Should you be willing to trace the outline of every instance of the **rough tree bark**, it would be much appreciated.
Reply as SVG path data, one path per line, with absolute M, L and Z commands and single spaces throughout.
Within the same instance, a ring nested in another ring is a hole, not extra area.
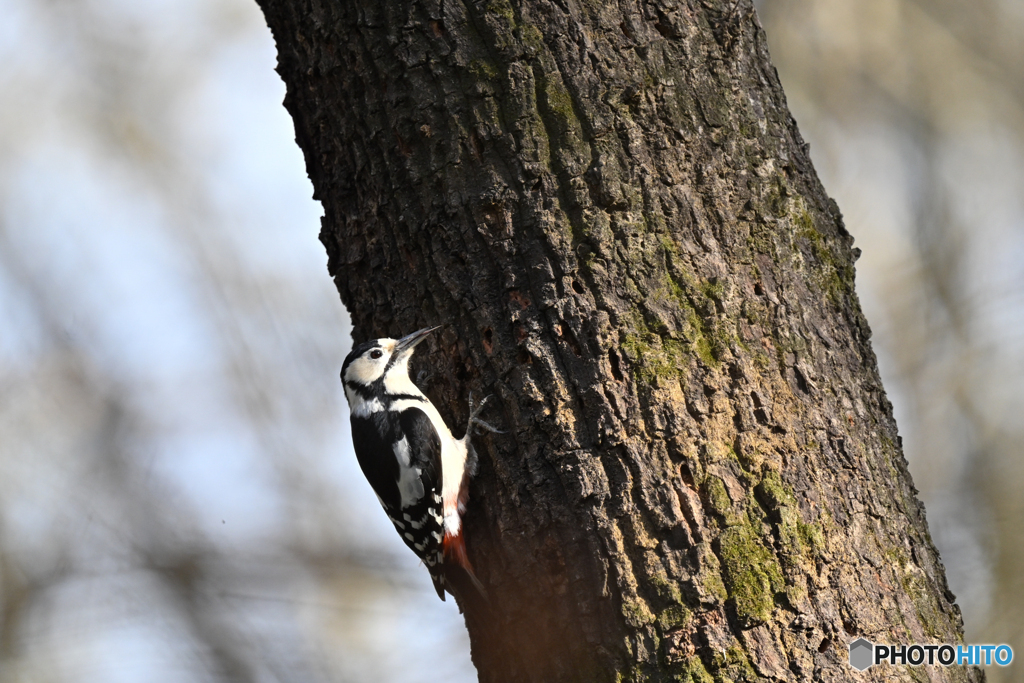
M 259 0 L 276 40 L 291 115 L 324 216 L 321 236 L 339 292 L 351 313 L 357 341 L 443 323 L 445 330 L 429 343 L 423 386 L 453 425 L 463 423 L 469 391 L 498 397 L 488 416 L 508 434 L 477 439 L 482 460 L 467 519 L 469 553 L 491 597 L 490 615 L 466 614 L 481 681 L 841 680 L 851 677 L 846 644 L 860 634 L 879 642 L 956 642 L 963 629 L 910 478 L 854 288 L 855 249 L 837 208 L 822 189 L 789 111 L 750 0 L 628 0 L 615 4 L 584 0 Z M 980 680 L 976 670 L 879 668 L 870 677 Z

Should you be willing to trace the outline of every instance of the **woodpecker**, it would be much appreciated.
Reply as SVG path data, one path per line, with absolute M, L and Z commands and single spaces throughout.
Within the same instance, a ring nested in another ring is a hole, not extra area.
M 437 410 L 410 378 L 408 365 L 416 346 L 438 327 L 421 329 L 400 339 L 382 338 L 356 345 L 344 360 L 341 379 L 349 405 L 354 449 L 361 469 L 401 538 L 424 562 L 440 599 L 445 601 L 445 590 L 453 594 L 451 572 L 463 570 L 481 595 L 484 590 L 473 572 L 467 555 L 461 522 L 468 500 L 468 483 L 476 472 L 477 458 L 470 441 L 473 428 L 478 425 L 493 432 L 499 431 L 477 418 L 487 398 L 475 406 L 470 395 L 470 415 L 465 434 L 461 439 L 455 439 Z

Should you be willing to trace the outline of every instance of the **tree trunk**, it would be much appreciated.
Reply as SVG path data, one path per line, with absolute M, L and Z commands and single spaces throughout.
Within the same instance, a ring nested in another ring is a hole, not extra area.
M 316 192 L 325 209 L 321 238 L 357 340 L 445 325 L 420 358 L 421 383 L 453 427 L 465 421 L 469 391 L 497 397 L 485 417 L 507 433 L 476 438 L 481 460 L 466 521 L 470 557 L 489 593 L 488 611 L 466 610 L 480 681 L 842 680 L 851 677 L 846 645 L 861 634 L 874 642 L 958 642 L 963 629 L 910 478 L 853 284 L 855 251 L 836 205 L 825 195 L 791 116 L 749 0 L 673 0 L 609 5 L 591 0 L 424 0 L 259 0 L 277 41 L 286 99 Z M 876 677 L 981 680 L 977 670 L 878 666 Z

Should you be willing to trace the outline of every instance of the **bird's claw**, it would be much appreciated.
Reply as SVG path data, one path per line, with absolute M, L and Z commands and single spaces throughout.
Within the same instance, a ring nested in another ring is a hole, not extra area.
M 471 432 L 474 426 L 479 426 L 492 433 L 502 434 L 505 433 L 477 417 L 482 411 L 485 405 L 491 397 L 490 395 L 485 397 L 478 404 L 474 406 L 472 391 L 469 395 L 469 405 L 470 413 L 467 426 L 467 433 Z

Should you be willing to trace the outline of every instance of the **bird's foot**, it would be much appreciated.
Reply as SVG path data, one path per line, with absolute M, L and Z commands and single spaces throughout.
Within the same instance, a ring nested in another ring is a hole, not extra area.
M 470 392 L 469 399 L 469 405 L 470 413 L 467 425 L 466 433 L 470 434 L 472 429 L 477 425 L 492 433 L 503 434 L 504 432 L 496 428 L 484 421 L 479 419 L 478 416 L 482 411 L 485 405 L 492 396 L 487 396 L 474 406 L 474 402 L 472 392 Z

